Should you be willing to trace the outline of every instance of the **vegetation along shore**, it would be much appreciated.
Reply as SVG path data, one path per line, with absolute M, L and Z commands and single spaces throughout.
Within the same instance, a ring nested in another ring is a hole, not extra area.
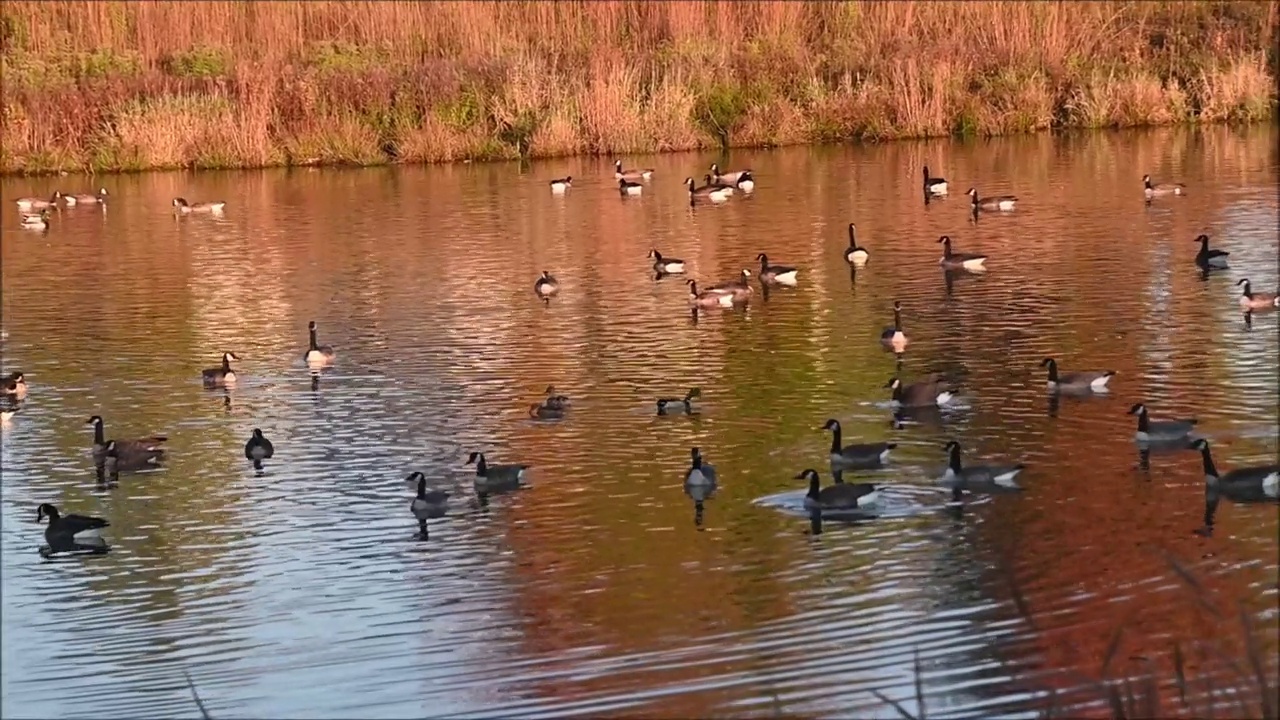
M 0 172 L 20 173 L 448 161 L 627 153 L 939 136 L 1020 133 L 1059 127 L 1114 127 L 1273 119 L 1276 104 L 1278 2 L 858 2 L 834 3 L 762 2 L 61 2 L 41 0 L 0 5 L 0 95 L 4 106 Z

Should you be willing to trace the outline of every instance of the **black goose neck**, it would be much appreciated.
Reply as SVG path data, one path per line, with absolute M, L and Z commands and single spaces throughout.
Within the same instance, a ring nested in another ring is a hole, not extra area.
M 954 473 L 958 474 L 962 472 L 961 453 L 959 446 L 951 446 L 949 453 L 949 467 Z
M 807 497 L 816 500 L 820 497 L 820 479 L 816 472 L 810 473 Z
M 309 350 L 318 350 L 317 335 L 317 330 L 313 327 L 309 329 Z
M 418 480 L 417 489 L 417 497 L 421 499 L 425 499 L 426 495 L 426 480 L 425 476 L 421 476 Z
M 894 310 L 894 327 L 895 333 L 900 332 L 902 327 L 901 322 L 901 313 L 899 308 L 895 307 Z
M 1218 473 L 1214 464 L 1209 446 L 1206 444 L 1201 447 L 1202 462 L 1204 474 L 1209 477 L 1218 478 Z
M 481 454 L 478 459 L 476 465 L 477 470 L 476 475 L 483 477 L 487 475 L 487 465 L 486 460 L 483 454 Z
M 1051 360 L 1047 363 L 1048 375 L 1048 381 L 1056 383 L 1059 380 L 1056 362 Z
M 1138 432 L 1148 432 L 1150 423 L 1148 413 L 1144 408 L 1137 413 L 1138 417 Z
M 94 444 L 101 446 L 105 445 L 105 440 L 103 422 L 99 417 L 94 423 Z
M 837 423 L 832 429 L 832 435 L 831 454 L 839 454 L 841 449 L 842 431 L 841 426 Z
M 222 360 L 222 370 L 224 374 L 229 373 L 230 371 L 230 359 L 228 355 L 224 354 Z

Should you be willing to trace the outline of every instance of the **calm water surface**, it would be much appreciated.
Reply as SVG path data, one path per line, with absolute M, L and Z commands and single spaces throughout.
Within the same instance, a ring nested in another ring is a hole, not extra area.
M 214 717 L 898 716 L 876 692 L 914 711 L 916 655 L 930 717 L 1031 716 L 1048 692 L 1106 713 L 1080 677 L 1098 678 L 1110 647 L 1109 677 L 1171 672 L 1172 643 L 1239 638 L 1236 602 L 1258 621 L 1268 662 L 1276 663 L 1277 508 L 1223 503 L 1206 538 L 1201 464 L 1195 452 L 1138 455 L 1125 409 L 1142 399 L 1157 417 L 1199 417 L 1223 469 L 1277 458 L 1277 314 L 1241 319 L 1234 280 L 1248 276 L 1259 290 L 1277 287 L 1277 129 L 1265 127 L 732 153 L 728 166 L 756 169 L 757 192 L 719 207 L 688 208 L 680 181 L 718 158 L 697 154 L 625 159 L 658 170 L 642 198 L 619 198 L 608 157 L 517 165 L 8 179 L 3 196 L 109 188 L 110 206 L 62 209 L 46 235 L 19 229 L 12 203 L 3 205 L 3 369 L 26 371 L 31 397 L 3 430 L 3 716 L 8 717 L 197 717 L 182 672 L 189 672 Z M 846 440 L 899 442 L 892 469 L 873 473 L 893 511 L 875 521 L 814 526 L 794 512 L 805 486 L 791 478 L 808 466 L 827 474 L 825 419 L 842 421 Z M 692 278 L 725 281 L 760 253 L 802 268 L 799 287 L 756 296 L 746 309 L 690 315 L 680 278 L 655 281 L 644 255 L 652 247 L 687 261 Z M 1024 461 L 1024 493 L 971 498 L 960 511 L 932 484 L 954 437 L 970 457 Z M 109 436 L 170 435 L 168 466 L 99 488 L 90 455 L 89 415 L 103 414 Z M 108 556 L 42 560 L 38 503 L 110 519 Z M 894 373 L 910 379 L 945 372 L 960 388 L 959 408 L 894 425 L 883 386 Z M 532 466 L 529 490 L 477 503 L 464 457 L 472 450 Z M 1117 369 L 1108 397 L 1049 399 L 1038 362 L 1051 354 L 1067 369 Z M 450 515 L 417 540 L 405 476 L 415 468 L 455 495 Z M 722 484 L 698 522 L 680 483 L 694 444 L 718 467 Z M 939 234 L 992 257 L 984 276 L 948 276 L 937 267 Z M 311 318 L 339 357 L 314 388 L 301 359 Z M 227 349 L 241 355 L 241 384 L 231 392 L 203 390 L 198 375 Z M 963 190 L 1020 196 L 1019 210 L 970 222 Z M 566 420 L 535 423 L 526 412 L 550 382 L 575 401 Z M 700 416 L 654 418 L 653 398 L 703 388 Z M 899 362 L 877 344 L 897 298 L 912 342 Z M 1193 264 L 1199 232 L 1230 253 L 1231 269 L 1203 279 Z M 274 440 L 276 456 L 257 477 L 241 451 L 254 426 Z M 1142 173 L 1188 184 L 1189 196 L 1143 204 Z M 918 190 L 922 163 L 952 181 L 952 198 L 925 205 Z M 227 200 L 226 217 L 173 216 L 170 199 Z M 874 257 L 855 277 L 842 258 L 850 220 Z M 1170 567 L 1183 562 L 1227 612 L 1217 620 Z M 561 295 L 546 305 L 533 298 L 533 280 L 546 268 L 562 281 Z M 1189 650 L 1190 674 L 1219 674 L 1223 666 Z M 573 174 L 568 196 L 550 196 L 547 179 Z

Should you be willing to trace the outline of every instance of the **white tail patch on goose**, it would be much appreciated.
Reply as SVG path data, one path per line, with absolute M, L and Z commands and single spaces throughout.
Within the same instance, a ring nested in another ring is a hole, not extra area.
M 968 259 L 962 262 L 962 267 L 972 270 L 985 269 L 986 257 L 980 257 L 982 258 Z
M 1262 490 L 1265 495 L 1273 498 L 1280 497 L 1280 472 L 1272 472 L 1262 479 Z
M 882 462 L 886 462 L 889 458 L 892 449 L 885 449 L 879 453 L 879 460 Z
M 682 273 L 685 268 L 683 262 L 679 263 L 667 262 L 661 265 L 663 271 L 669 273 Z
M 881 499 L 880 496 L 879 491 L 874 490 L 857 498 L 857 507 L 864 508 L 878 505 Z
M 996 484 L 1007 487 L 1016 487 L 1015 479 L 1022 470 L 1023 469 L 1019 468 L 1017 469 L 1009 470 L 994 476 L 993 479 Z
M 754 182 L 749 179 L 741 180 L 738 184 L 738 188 L 744 191 L 744 193 L 749 193 L 753 191 L 754 186 Z
M 936 398 L 936 404 L 941 405 L 948 403 L 955 396 L 949 392 L 940 392 Z
M 1106 375 L 1095 379 L 1090 382 L 1091 388 L 1095 390 L 1101 390 L 1106 388 L 1113 375 Z
M 774 276 L 774 281 L 780 284 L 789 285 L 793 285 L 797 284 L 798 269 L 783 273 Z
M 998 208 L 1003 211 L 1009 211 L 1014 209 L 1015 205 L 1015 201 L 1009 200 L 1002 200 L 997 203 Z
M 642 186 L 628 186 L 625 190 L 626 194 L 631 195 L 642 195 Z
M 931 184 L 929 187 L 930 193 L 938 195 L 943 195 L 948 194 L 949 190 L 947 182 L 937 182 Z
M 73 540 L 78 543 L 89 545 L 99 545 L 104 544 L 100 528 L 93 528 L 79 531 L 73 535 Z
M 869 254 L 864 249 L 856 249 L 847 255 L 847 259 L 856 264 L 861 264 L 866 262 L 869 258 Z

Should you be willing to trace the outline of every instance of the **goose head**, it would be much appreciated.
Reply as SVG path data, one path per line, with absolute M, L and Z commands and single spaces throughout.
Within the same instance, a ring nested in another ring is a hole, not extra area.
M 59 518 L 59 513 L 56 507 L 48 503 L 44 503 L 38 506 L 37 523 L 39 523 L 43 518 L 48 517 L 51 522 Z
M 616 160 L 615 163 L 615 171 L 619 173 L 621 173 L 622 168 L 622 164 L 621 160 Z
M 1242 278 L 1236 282 L 1236 286 L 1243 286 L 1245 294 L 1248 294 L 1251 289 L 1251 284 L 1249 278 Z
M 1200 234 L 1195 238 L 1194 242 L 1203 244 L 1207 244 L 1209 240 L 1209 236 L 1206 234 Z
M 974 198 L 975 200 L 977 197 L 977 192 L 976 188 L 970 188 L 967 192 L 966 194 Z
M 837 431 L 841 429 L 841 426 L 838 420 L 834 419 L 828 419 L 824 425 L 821 429 L 825 431 Z
M 86 421 L 85 425 L 97 425 L 102 423 L 103 419 L 98 415 L 93 415 Z
M 695 187 L 695 180 L 691 177 L 687 177 L 684 183 L 691 193 Z
M 817 471 L 811 468 L 804 470 L 793 479 L 812 481 L 819 477 Z
M 419 481 L 420 480 L 425 480 L 425 475 L 418 471 L 413 471 L 406 477 L 405 481 L 410 483 Z
M 468 465 L 474 464 L 484 459 L 483 453 L 475 451 L 470 453 L 468 460 L 464 463 Z
M 252 432 L 252 437 L 256 440 L 260 440 L 264 439 L 263 431 L 259 428 L 254 428 Z
M 900 379 L 895 376 L 890 379 L 883 387 L 886 388 L 897 389 L 901 387 L 901 383 Z
M 1144 415 L 1148 413 L 1147 407 L 1142 403 L 1135 403 L 1127 412 L 1128 415 Z
M 1209 449 L 1209 443 L 1207 439 L 1202 438 L 1198 438 L 1188 446 L 1192 449 L 1201 451 L 1205 451 Z
M 315 321 L 309 321 L 308 326 L 309 331 L 314 331 L 317 329 L 317 325 Z
M 710 167 L 711 174 L 715 176 L 720 176 L 719 168 L 717 163 L 712 163 Z
M 939 238 L 937 242 L 949 248 L 951 243 L 951 239 L 948 235 L 944 235 Z
M 238 361 L 240 358 L 233 352 L 228 351 L 223 353 L 223 360 L 226 362 L 234 361 Z
M 1041 361 L 1040 366 L 1046 368 L 1056 368 L 1056 360 L 1053 358 L 1045 358 Z

